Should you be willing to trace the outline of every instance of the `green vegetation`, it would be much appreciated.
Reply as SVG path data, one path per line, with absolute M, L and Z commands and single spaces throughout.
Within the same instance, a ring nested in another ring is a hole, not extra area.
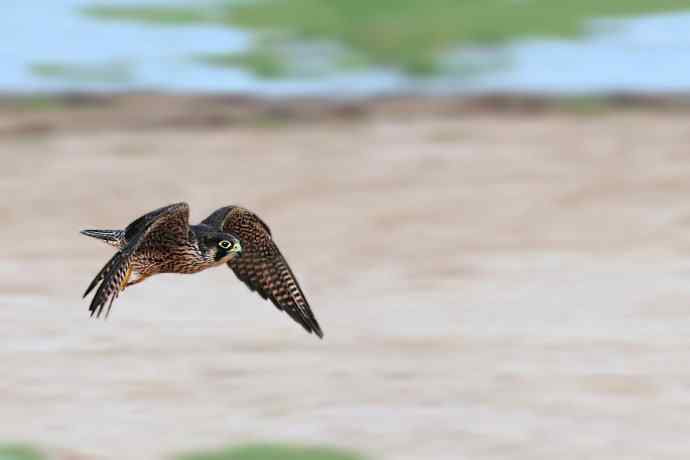
M 105 5 L 98 5 L 83 8 L 85 13 L 95 17 L 114 20 L 134 20 L 141 22 L 156 24 L 181 25 L 188 24 L 197 24 L 201 22 L 215 22 L 220 19 L 218 15 L 221 11 L 216 11 L 212 9 L 191 7 L 159 7 L 155 6 L 149 7 L 145 6 L 139 7 L 116 7 Z
M 14 102 L 14 103 L 18 108 L 30 110 L 61 110 L 65 108 L 65 104 L 56 98 L 49 95 L 41 94 L 25 95 Z
M 277 53 L 269 49 L 260 48 L 244 53 L 230 53 L 206 54 L 198 56 L 197 60 L 213 67 L 242 67 L 251 69 L 258 75 L 265 78 L 277 78 L 286 75 L 287 71 L 283 61 Z
M 100 65 L 87 65 L 67 63 L 35 63 L 30 67 L 30 71 L 35 75 L 46 78 L 55 78 L 66 79 L 78 82 L 95 82 L 118 83 L 124 83 L 132 79 L 132 69 L 127 63 L 111 63 Z
M 524 37 L 576 37 L 586 32 L 588 20 L 598 17 L 616 17 L 690 9 L 690 0 L 425 0 L 288 0 L 238 1 L 221 0 L 203 7 L 198 5 L 167 7 L 144 6 L 130 7 L 99 6 L 87 8 L 86 13 L 101 19 L 137 21 L 162 24 L 187 24 L 212 23 L 266 32 L 281 32 L 260 41 L 246 56 L 233 55 L 212 57 L 206 60 L 209 64 L 247 67 L 264 76 L 277 76 L 290 67 L 272 52 L 285 40 L 301 42 L 337 42 L 356 54 L 358 64 L 386 66 L 400 69 L 412 75 L 426 75 L 442 71 L 439 58 L 465 44 L 497 44 Z
M 223 450 L 178 455 L 174 460 L 365 460 L 365 458 L 352 452 L 323 447 L 302 447 L 279 444 L 258 444 L 241 447 L 231 448 Z M 45 456 L 41 454 L 39 450 L 26 445 L 16 444 L 0 445 L 0 460 L 45 460 Z
M 299 447 L 276 444 L 259 444 L 227 449 L 218 451 L 183 455 L 176 457 L 176 460 L 364 460 L 364 457 L 358 455 L 350 452 L 330 448 L 314 447 Z
M 37 449 L 29 446 L 16 444 L 10 445 L 0 445 L 0 460 L 42 460 L 46 457 L 42 456 Z
M 601 114 L 611 109 L 611 101 L 604 97 L 582 95 L 582 96 L 559 97 L 554 103 L 555 107 L 568 113 L 584 115 L 592 115 Z

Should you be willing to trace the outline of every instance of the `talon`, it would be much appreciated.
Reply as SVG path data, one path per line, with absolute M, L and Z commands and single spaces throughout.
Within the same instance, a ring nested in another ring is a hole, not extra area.
M 132 272 L 131 264 L 127 271 L 126 275 L 121 284 L 120 287 L 119 291 L 121 292 L 129 285 L 128 282 Z

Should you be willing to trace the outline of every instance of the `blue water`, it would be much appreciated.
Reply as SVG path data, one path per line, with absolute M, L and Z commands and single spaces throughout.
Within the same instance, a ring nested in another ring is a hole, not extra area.
M 512 57 L 513 65 L 504 71 L 487 74 L 468 84 L 468 89 L 481 90 L 513 90 L 555 92 L 587 92 L 640 91 L 661 92 L 690 90 L 690 13 L 648 16 L 640 19 L 612 21 L 598 21 L 593 25 L 594 33 L 588 38 L 581 40 L 525 40 L 514 43 L 506 49 Z
M 49 0 L 42 2 L 22 0 L 5 0 L 0 20 L 3 42 L 0 48 L 0 91 L 32 92 L 81 89 L 90 90 L 121 90 L 144 89 L 179 91 L 225 91 L 255 93 L 269 95 L 314 94 L 362 95 L 402 91 L 481 92 L 499 90 L 571 93 L 619 91 L 690 91 L 690 13 L 649 16 L 634 20 L 598 21 L 592 25 L 593 35 L 579 40 L 523 40 L 498 49 L 474 50 L 474 56 L 490 60 L 498 55 L 503 64 L 491 70 L 468 77 L 446 77 L 421 81 L 412 79 L 394 71 L 381 70 L 337 75 L 322 78 L 263 80 L 242 69 L 222 69 L 206 67 L 190 58 L 198 53 L 241 51 L 250 47 L 253 37 L 249 32 L 210 26 L 159 26 L 98 21 L 80 14 L 79 8 L 96 2 L 89 0 Z M 131 70 L 129 79 L 116 82 L 79 81 L 34 75 L 29 66 L 37 63 L 70 63 L 95 66 L 116 64 L 126 66 Z M 108 0 L 110 4 L 132 4 L 132 0 Z

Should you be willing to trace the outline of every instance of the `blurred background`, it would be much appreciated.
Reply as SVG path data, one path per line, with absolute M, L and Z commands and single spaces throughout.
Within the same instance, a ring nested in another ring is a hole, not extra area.
M 690 366 L 687 358 L 690 329 L 690 201 L 690 1 L 672 0 L 427 0 L 286 0 L 170 1 L 4 0 L 0 23 L 2 34 L 0 84 L 0 334 L 0 459 L 356 460 L 559 459 L 686 459 L 690 450 Z M 221 268 L 190 277 L 160 275 L 129 289 L 115 302 L 109 321 L 91 320 L 81 293 L 112 253 L 109 248 L 79 235 L 80 228 L 121 228 L 145 212 L 176 201 L 189 201 L 194 223 L 228 203 L 247 206 L 263 217 L 300 280 L 326 336 L 319 342 Z

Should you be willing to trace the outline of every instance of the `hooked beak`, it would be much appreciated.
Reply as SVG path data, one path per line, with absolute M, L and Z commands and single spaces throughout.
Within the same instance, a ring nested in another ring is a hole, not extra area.
M 240 254 L 242 251 L 242 247 L 239 241 L 235 241 L 235 242 L 229 252 L 232 253 Z

